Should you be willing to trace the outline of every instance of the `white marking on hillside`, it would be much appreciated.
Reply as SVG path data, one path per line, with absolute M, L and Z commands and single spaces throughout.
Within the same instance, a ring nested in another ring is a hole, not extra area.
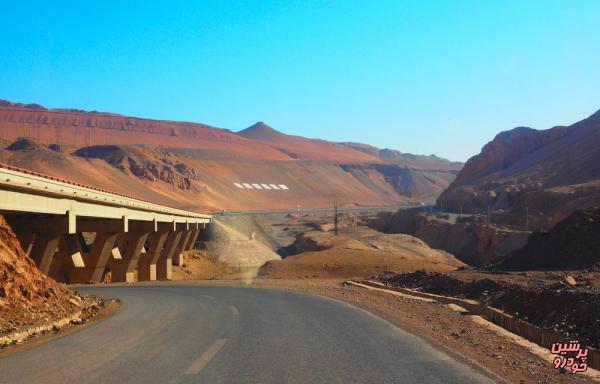
M 234 182 L 233 182 L 233 185 L 240 189 L 246 189 L 269 190 L 288 190 L 290 189 L 287 185 L 283 184 L 257 183 Z

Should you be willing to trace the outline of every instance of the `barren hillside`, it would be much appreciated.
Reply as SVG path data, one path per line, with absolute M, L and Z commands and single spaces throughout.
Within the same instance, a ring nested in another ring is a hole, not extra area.
M 260 142 L 270 146 L 286 154 L 293 159 L 308 160 L 317 160 L 341 162 L 364 163 L 377 163 L 382 161 L 379 158 L 351 148 L 335 143 L 322 140 L 310 139 L 302 137 L 283 134 L 262 122 L 259 122 L 237 133 L 240 136 Z
M 455 177 L 458 166 L 443 159 L 402 154 L 403 161 L 392 160 L 338 143 L 287 135 L 277 131 L 261 122 L 237 134 L 230 131 L 201 124 L 143 119 L 107 113 L 45 108 L 38 105 L 24 105 L 0 100 L 0 161 L 19 167 L 85 183 L 140 198 L 192 210 L 255 210 L 329 207 L 334 199 L 346 206 L 378 206 L 432 202 Z

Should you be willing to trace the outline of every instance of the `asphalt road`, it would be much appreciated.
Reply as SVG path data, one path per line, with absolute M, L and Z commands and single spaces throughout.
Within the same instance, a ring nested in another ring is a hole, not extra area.
M 340 302 L 320 297 L 273 290 L 249 288 L 181 285 L 143 286 L 86 288 L 81 291 L 122 299 L 123 305 L 112 317 L 82 330 L 33 348 L 16 352 L 0 359 L 0 383 L 303 383 L 477 383 L 490 381 L 469 367 L 432 348 L 417 338 L 364 311 Z

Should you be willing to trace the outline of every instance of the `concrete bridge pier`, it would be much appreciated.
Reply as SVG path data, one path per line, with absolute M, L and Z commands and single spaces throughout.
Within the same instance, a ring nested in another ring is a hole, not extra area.
M 63 235 L 59 243 L 58 251 L 53 260 L 48 275 L 56 280 L 71 283 L 77 281 L 77 280 L 81 274 L 79 270 L 85 267 L 83 256 L 88 250 L 83 237 L 80 233 L 72 234 Z
M 156 266 L 159 257 L 164 247 L 165 242 L 169 233 L 168 231 L 161 230 L 152 233 L 147 237 L 146 246 L 146 252 L 140 255 L 138 262 L 138 281 L 153 281 L 157 279 Z
M 35 235 L 35 239 L 31 249 L 30 256 L 34 261 L 39 270 L 48 275 L 54 256 L 58 249 L 62 234 L 56 233 L 45 233 L 39 233 Z
M 180 244 L 173 257 L 173 265 L 177 266 L 181 266 L 184 262 L 184 251 L 188 251 L 194 248 L 198 237 L 204 228 L 204 224 L 194 224 L 190 225 L 190 229 L 185 239 Z
M 172 259 L 172 265 L 179 266 L 183 265 L 183 254 L 192 234 L 193 230 L 183 230 L 180 239 L 175 249 Z
M 72 283 L 86 283 L 90 282 L 94 283 L 98 283 L 102 281 L 109 260 L 115 247 L 115 243 L 119 234 L 115 232 L 97 232 L 96 237 L 89 253 L 84 256 L 84 267 L 75 269 Z
M 179 243 L 183 233 L 183 231 L 175 230 L 169 232 L 168 236 L 163 249 L 160 253 L 157 261 L 156 268 L 156 280 L 172 280 L 172 259 L 174 255 Z
M 120 251 L 120 258 L 116 258 L 113 256 L 108 263 L 108 267 L 111 272 L 112 282 L 125 282 L 130 283 L 136 280 L 135 271 L 140 259 L 141 252 L 149 235 L 149 232 L 130 232 L 120 236 L 121 244 L 117 247 Z

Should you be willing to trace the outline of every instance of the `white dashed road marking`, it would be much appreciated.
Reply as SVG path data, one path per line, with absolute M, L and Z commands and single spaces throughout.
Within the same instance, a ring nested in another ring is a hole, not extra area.
M 217 339 L 209 348 L 209 349 L 200 356 L 185 372 L 185 374 L 190 375 L 194 375 L 199 373 L 211 360 L 219 351 L 223 347 L 227 340 L 228 339 Z

